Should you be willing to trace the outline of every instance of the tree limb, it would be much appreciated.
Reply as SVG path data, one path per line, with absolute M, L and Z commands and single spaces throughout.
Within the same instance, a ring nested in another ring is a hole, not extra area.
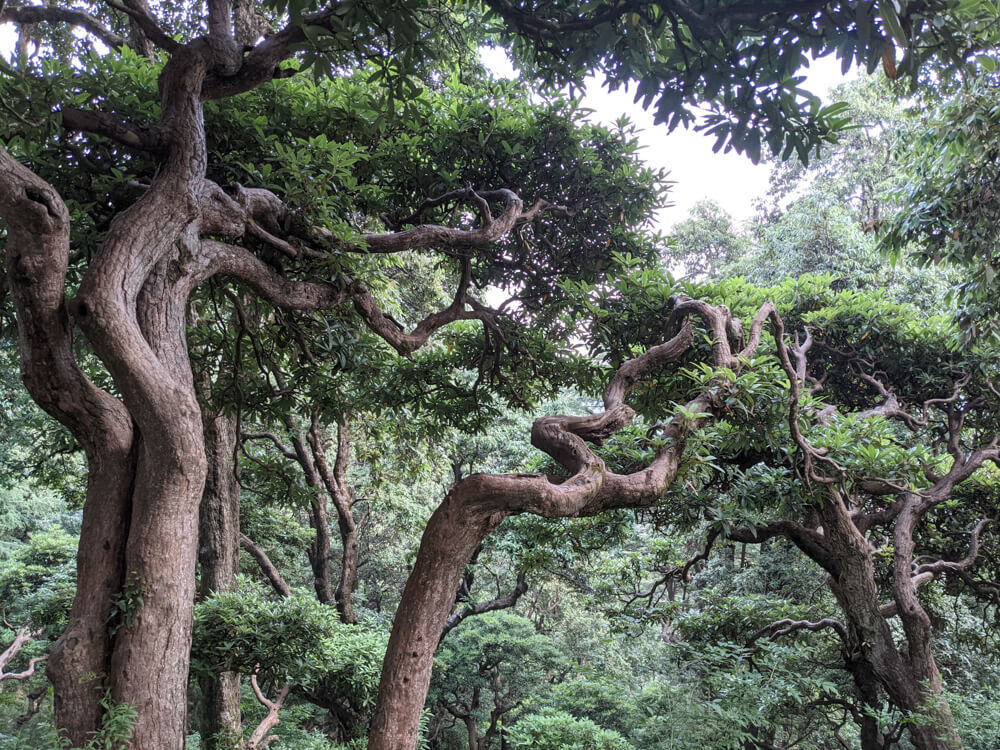
M 20 651 L 27 644 L 41 633 L 41 629 L 32 631 L 25 625 L 17 630 L 13 641 L 0 655 L 0 683 L 9 680 L 22 680 L 31 677 L 34 673 L 37 664 L 46 660 L 48 655 L 31 658 L 28 666 L 23 672 L 3 672 L 4 668 Z
M 756 632 L 750 639 L 747 645 L 751 646 L 759 639 L 766 636 L 771 639 L 801 630 L 816 631 L 827 628 L 833 629 L 844 643 L 848 643 L 848 634 L 844 625 L 834 618 L 824 618 L 817 621 L 798 620 L 784 619 L 769 625 Z
M 449 632 L 459 625 L 467 618 L 493 611 L 514 607 L 523 594 L 527 591 L 528 585 L 524 573 L 522 572 L 518 574 L 515 586 L 508 595 L 472 605 L 450 615 L 446 620 L 439 640 L 443 640 Z
M 292 595 L 289 587 L 262 547 L 249 537 L 240 533 L 240 546 L 253 556 L 276 592 L 281 596 L 286 598 Z
M 108 6 L 128 15 L 136 24 L 151 42 L 161 49 L 169 53 L 177 52 L 182 46 L 161 28 L 145 1 L 127 0 L 124 5 L 114 0 L 104 0 Z
M 270 731 L 280 724 L 279 713 L 291 689 L 289 683 L 282 687 L 276 700 L 271 702 L 264 696 L 259 686 L 256 673 L 250 675 L 251 686 L 257 701 L 269 711 L 262 719 L 244 746 L 246 750 L 261 750 L 279 739 L 276 735 L 268 736 Z
M 0 8 L 0 24 L 11 23 L 22 24 L 45 23 L 64 23 L 82 28 L 112 48 L 119 48 L 126 44 L 125 39 L 105 26 L 94 16 L 84 11 L 64 8 L 48 5 L 41 6 L 31 5 L 4 7 Z
M 244 433 L 241 435 L 242 439 L 247 440 L 263 439 L 272 442 L 279 452 L 286 458 L 293 460 L 297 460 L 297 455 L 292 449 L 283 444 L 278 436 L 271 432 L 258 432 L 254 433 Z

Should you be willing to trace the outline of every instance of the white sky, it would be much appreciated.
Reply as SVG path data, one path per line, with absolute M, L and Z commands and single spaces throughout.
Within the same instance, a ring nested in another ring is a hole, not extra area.
M 685 219 L 692 206 L 703 199 L 712 198 L 739 222 L 752 217 L 754 199 L 767 192 L 769 168 L 766 164 L 754 165 L 748 158 L 734 153 L 712 153 L 715 138 L 691 130 L 679 129 L 667 135 L 665 127 L 654 125 L 652 115 L 633 102 L 633 94 L 621 90 L 609 92 L 595 79 L 591 79 L 586 88 L 582 104 L 595 112 L 590 116 L 593 121 L 610 126 L 624 113 L 639 127 L 638 139 L 642 145 L 641 157 L 649 166 L 668 170 L 674 183 L 669 196 L 674 205 L 660 211 L 659 227 L 666 232 L 675 224 Z M 841 73 L 840 62 L 831 56 L 813 62 L 811 67 L 801 72 L 808 78 L 802 87 L 819 95 L 828 103 L 827 91 L 846 79 Z M 481 52 L 486 65 L 496 75 L 509 78 L 517 74 L 502 50 L 482 48 Z M 857 75 L 852 69 L 847 77 Z

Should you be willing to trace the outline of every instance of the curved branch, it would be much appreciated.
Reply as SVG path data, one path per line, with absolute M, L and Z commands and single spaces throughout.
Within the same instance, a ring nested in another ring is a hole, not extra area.
M 88 110 L 69 107 L 60 109 L 62 126 L 68 130 L 87 132 L 108 138 L 124 145 L 152 152 L 161 152 L 167 147 L 167 143 L 159 130 L 141 128 L 119 116 L 97 110 Z
M 104 0 L 108 6 L 128 15 L 151 42 L 161 49 L 169 53 L 174 53 L 183 46 L 163 30 L 153 16 L 145 1 L 127 0 L 124 5 L 114 0 Z
M 802 433 L 799 424 L 800 394 L 800 384 L 797 372 L 790 359 L 788 349 L 784 343 L 784 325 L 773 306 L 767 315 L 772 323 L 780 363 L 788 378 L 790 387 L 788 424 L 794 440 L 803 454 L 805 481 L 815 481 L 822 484 L 830 484 L 837 480 L 833 477 L 818 475 L 814 469 L 814 462 L 819 461 L 829 465 L 838 476 L 843 475 L 843 469 L 832 459 L 826 456 L 824 452 L 813 447 Z
M 958 561 L 951 561 L 939 560 L 918 565 L 913 573 L 918 576 L 925 573 L 937 574 L 943 572 L 957 572 L 965 570 L 974 564 L 978 556 L 980 548 L 980 537 L 985 528 L 996 521 L 996 517 L 982 518 L 971 531 L 969 548 L 965 557 Z
M 386 316 L 379 308 L 376 301 L 363 283 L 356 282 L 351 289 L 355 309 L 372 331 L 385 340 L 403 356 L 409 356 L 414 351 L 424 345 L 435 332 L 447 324 L 459 320 L 492 320 L 492 313 L 485 308 L 466 310 L 468 290 L 472 280 L 471 260 L 463 257 L 461 276 L 453 301 L 446 309 L 432 314 L 420 321 L 411 333 L 403 333 L 395 322 Z
M 243 433 L 240 437 L 244 440 L 256 440 L 258 439 L 269 440 L 284 457 L 293 460 L 297 460 L 297 454 L 290 448 L 283 444 L 278 436 L 271 432 L 259 432 L 257 433 Z
M 831 574 L 837 575 L 837 561 L 828 548 L 822 533 L 803 524 L 789 520 L 776 520 L 755 526 L 730 529 L 726 534 L 728 540 L 750 544 L 759 544 L 769 539 L 780 536 L 788 539 Z
M 523 202 L 514 192 L 506 189 L 478 192 L 470 190 L 459 191 L 466 199 L 481 207 L 489 201 L 503 201 L 506 207 L 501 215 L 494 218 L 487 207 L 483 212 L 482 225 L 476 229 L 459 229 L 429 224 L 421 224 L 410 229 L 384 234 L 366 234 L 363 238 L 368 252 L 395 253 L 422 247 L 456 250 L 467 250 L 485 247 L 508 234 L 522 218 Z
M 490 612 L 514 607 L 523 594 L 529 589 L 524 573 L 522 572 L 518 574 L 516 583 L 510 594 L 463 608 L 460 612 L 452 613 L 445 621 L 440 638 L 442 642 L 448 633 L 468 618 Z
M 200 273 L 192 275 L 186 282 L 193 287 L 215 274 L 227 275 L 245 283 L 274 305 L 289 310 L 326 310 L 338 307 L 347 300 L 348 294 L 344 289 L 328 284 L 292 280 L 282 276 L 247 250 L 233 245 L 214 240 L 202 240 L 202 247 L 206 250 L 208 260 Z
M 243 58 L 240 68 L 232 74 L 213 73 L 206 77 L 202 90 L 202 96 L 206 99 L 218 99 L 231 97 L 251 90 L 262 84 L 275 79 L 293 75 L 298 71 L 281 69 L 280 64 L 291 57 L 297 45 L 308 40 L 302 28 L 309 26 L 328 27 L 340 4 L 334 3 L 328 8 L 302 16 L 300 21 L 290 23 L 278 32 L 269 35 Z
M 688 436 L 714 414 L 713 384 L 670 420 L 664 430 L 664 443 L 646 468 L 626 476 L 610 472 L 585 441 L 600 442 L 629 423 L 634 412 L 623 402 L 631 387 L 641 378 L 686 353 L 694 337 L 691 325 L 683 325 L 670 342 L 652 349 L 618 369 L 605 395 L 605 412 L 585 417 L 556 416 L 537 419 L 532 430 L 532 443 L 556 460 L 571 476 L 563 482 L 541 475 L 472 475 L 456 483 L 426 525 L 416 562 L 405 588 L 392 631 L 382 673 L 378 705 L 369 736 L 369 750 L 386 750 L 410 746 L 415 740 L 431 674 L 433 655 L 467 561 L 484 538 L 510 514 L 529 512 L 547 517 L 589 516 L 616 508 L 649 506 L 658 502 L 676 475 Z M 720 332 L 713 355 L 716 360 L 729 351 L 728 332 L 734 329 L 728 310 L 681 299 L 681 309 L 672 314 L 671 325 L 679 325 L 692 312 L 704 318 L 710 331 Z M 738 373 L 744 360 L 729 355 L 727 364 Z M 753 356 L 756 345 L 743 350 L 744 356 Z
M 0 12 L 0 24 L 11 23 L 22 24 L 45 23 L 64 23 L 81 28 L 85 30 L 112 48 L 118 48 L 126 45 L 125 39 L 105 26 L 94 16 L 84 11 L 46 5 L 42 6 L 27 5 L 25 6 L 5 7 Z
M 34 673 L 37 664 L 48 659 L 47 655 L 32 658 L 24 671 L 15 673 L 3 671 L 6 666 L 20 651 L 24 646 L 40 634 L 41 630 L 32 631 L 26 626 L 20 628 L 16 633 L 13 641 L 0 655 L 0 683 L 9 680 L 22 680 L 31 677 Z
M 715 541 L 721 533 L 721 529 L 715 528 L 709 531 L 704 548 L 691 557 L 684 563 L 671 569 L 660 578 L 651 584 L 647 590 L 633 595 L 625 602 L 625 609 L 640 599 L 647 599 L 647 606 L 652 607 L 654 595 L 659 588 L 675 578 L 679 578 L 686 582 L 690 582 L 690 569 L 699 562 L 708 559 Z
M 290 685 L 286 684 L 280 691 L 276 701 L 269 701 L 263 694 L 259 686 L 256 673 L 250 676 L 251 686 L 254 694 L 259 703 L 269 711 L 262 719 L 251 735 L 245 746 L 247 750 L 259 750 L 278 740 L 277 736 L 268 736 L 270 731 L 280 724 L 279 713 L 291 689 Z
M 748 647 L 753 645 L 756 641 L 766 635 L 770 639 L 789 634 L 801 630 L 816 631 L 827 628 L 833 629 L 844 643 L 849 643 L 848 633 L 844 625 L 836 619 L 830 618 L 824 618 L 818 621 L 784 619 L 769 625 L 755 633 L 748 642 Z

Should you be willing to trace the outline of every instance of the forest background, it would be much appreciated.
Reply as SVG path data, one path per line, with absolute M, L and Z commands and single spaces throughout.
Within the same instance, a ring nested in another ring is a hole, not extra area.
M 998 7 L 990 2 L 547 4 L 489 4 L 376 3 L 173 6 L 0 4 L 0 20 L 18 25 L 18 43 L 0 78 L 0 215 L 3 237 L 0 504 L 0 747 L 578 748 L 998 748 L 1000 711 L 996 288 Z M 653 110 L 661 128 L 695 125 L 753 161 L 771 160 L 770 190 L 753 219 L 739 226 L 714 203 L 701 203 L 666 237 L 652 223 L 671 193 L 667 174 L 646 168 L 630 122 L 592 124 L 571 92 L 594 71 Z M 831 55 L 868 71 L 823 106 L 796 75 L 808 55 Z M 522 75 L 495 81 L 479 62 L 481 44 L 506 47 Z

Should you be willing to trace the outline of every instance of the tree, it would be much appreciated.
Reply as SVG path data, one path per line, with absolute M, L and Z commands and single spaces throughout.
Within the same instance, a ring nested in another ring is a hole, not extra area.
M 189 299 L 208 280 L 230 279 L 283 311 L 340 311 L 407 358 L 444 327 L 459 321 L 479 321 L 499 356 L 505 338 L 500 314 L 475 297 L 472 283 L 499 280 L 542 313 L 555 276 L 594 280 L 608 264 L 610 241 L 624 237 L 590 205 L 557 204 L 560 182 L 533 185 L 530 201 L 502 184 L 449 185 L 397 202 L 382 224 L 363 214 L 361 229 L 350 229 L 351 212 L 327 192 L 317 219 L 296 205 L 294 192 L 226 184 L 209 160 L 207 117 L 233 118 L 242 94 L 264 89 L 302 67 L 332 72 L 369 62 L 386 94 L 389 119 L 414 113 L 397 102 L 419 96 L 414 70 L 428 82 L 441 31 L 448 30 L 451 8 L 424 3 L 257 7 L 223 0 L 210 3 L 203 19 L 193 7 L 175 8 L 167 31 L 143 2 L 86 12 L 55 7 L 4 7 L 2 20 L 77 25 L 110 46 L 109 54 L 63 58 L 93 69 L 77 79 L 65 65 L 12 74 L 16 121 L 0 156 L 0 216 L 4 221 L 6 284 L 17 321 L 23 379 L 36 403 L 68 428 L 87 455 L 89 473 L 78 563 L 78 591 L 66 631 L 53 648 L 47 673 L 55 685 L 57 724 L 78 745 L 99 729 L 109 703 L 135 705 L 134 748 L 179 748 L 183 734 L 198 532 L 198 511 L 208 470 L 202 420 L 187 342 Z M 802 156 L 842 122 L 799 89 L 794 75 L 807 53 L 834 49 L 846 61 L 877 65 L 899 41 L 911 55 L 898 67 L 913 70 L 926 43 L 963 48 L 961 21 L 946 3 L 924 2 L 901 15 L 884 3 L 877 17 L 868 3 L 776 3 L 764 9 L 738 1 L 704 14 L 682 3 L 571 10 L 559 5 L 518 8 L 497 0 L 488 5 L 520 38 L 518 54 L 560 81 L 604 64 L 613 83 L 639 78 L 639 94 L 672 126 L 689 119 L 690 102 L 719 106 L 708 122 L 711 133 L 756 158 L 762 144 Z M 439 625 L 453 601 L 458 574 L 480 539 L 504 513 L 526 511 L 554 514 L 598 512 L 620 502 L 652 503 L 676 471 L 676 453 L 661 451 L 641 492 L 644 474 L 606 483 L 581 435 L 601 439 L 622 425 L 629 412 L 623 401 L 635 375 L 687 351 L 692 331 L 686 326 L 667 343 L 623 369 L 607 395 L 608 417 L 541 422 L 536 438 L 577 478 L 556 486 L 543 479 L 470 478 L 457 485 L 433 518 L 390 644 L 371 748 L 413 745 Z M 429 247 L 450 261 L 455 293 L 449 304 L 401 331 L 377 299 L 378 256 Z M 678 317 L 694 311 L 720 336 L 713 361 L 739 369 L 724 332 L 734 323 L 721 311 L 686 302 L 676 307 Z M 33 128 L 72 156 L 72 168 L 45 156 L 30 132 L 38 106 L 58 112 L 59 129 Z M 600 227 L 582 257 L 549 252 L 569 240 L 555 216 L 584 236 L 587 223 Z M 702 421 L 703 393 L 667 431 L 679 441 Z M 76 50 L 71 34 L 41 34 L 38 49 Z M 104 201 L 82 177 L 94 163 L 106 165 Z M 79 331 L 99 365 L 88 376 L 74 345 Z M 476 495 L 476 510 L 455 529 L 449 514 Z M 166 58 L 153 88 L 140 54 Z M 456 537 L 453 550 L 440 550 L 442 526 Z M 74 296 L 67 295 L 70 260 L 80 282 Z M 106 627 L 112 601 L 121 615 L 113 634 Z M 144 176 L 135 199 L 124 171 Z M 265 137 L 267 147 L 294 166 L 294 157 Z M 327 139 L 311 147 L 340 155 Z M 454 226 L 420 222 L 442 220 L 453 209 Z M 109 81 L 126 81 L 120 101 Z M 270 22 L 275 30 L 262 39 L 258 29 Z
M 670 245 L 668 261 L 672 259 L 681 264 L 684 275 L 690 278 L 718 275 L 720 271 L 740 257 L 744 252 L 743 241 L 733 226 L 732 219 L 721 207 L 710 201 L 701 201 L 692 208 L 687 219 L 676 226 L 673 233 L 674 244 Z
M 547 673 L 559 669 L 560 663 L 559 654 L 548 640 L 536 632 L 529 620 L 509 613 L 492 612 L 475 618 L 448 637 L 440 651 L 431 690 L 430 698 L 441 713 L 460 723 L 466 732 L 468 750 L 487 750 L 494 745 L 529 696 L 547 681 Z

